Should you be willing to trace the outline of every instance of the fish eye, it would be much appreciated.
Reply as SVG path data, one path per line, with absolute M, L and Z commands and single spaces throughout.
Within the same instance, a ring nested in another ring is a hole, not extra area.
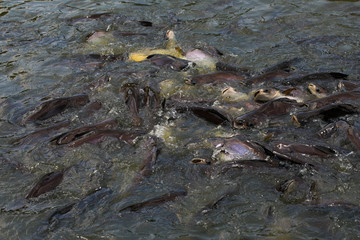
M 318 88 L 316 88 L 316 92 L 318 92 L 319 94 L 320 90 L 319 88 Z
M 263 92 L 268 93 L 270 91 L 268 89 L 264 89 Z

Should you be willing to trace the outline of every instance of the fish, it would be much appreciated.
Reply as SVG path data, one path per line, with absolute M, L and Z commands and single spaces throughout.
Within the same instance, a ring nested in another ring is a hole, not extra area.
M 263 83 L 271 82 L 280 81 L 287 79 L 290 76 L 294 74 L 287 71 L 281 70 L 273 70 L 275 71 L 268 72 L 249 78 L 244 79 L 244 84 L 249 85 Z
M 59 209 L 55 211 L 49 216 L 47 221 L 49 225 L 49 229 L 53 229 L 56 225 L 56 224 L 62 220 L 63 220 L 68 216 L 74 215 L 75 218 L 81 214 L 82 214 L 88 210 L 91 210 L 96 207 L 103 201 L 105 200 L 112 195 L 113 191 L 109 188 L 100 188 L 89 194 L 88 195 L 77 202 L 70 203 Z
M 90 143 L 95 144 L 99 142 L 104 140 L 105 137 L 113 137 L 132 145 L 134 140 L 139 136 L 140 136 L 146 133 L 143 131 L 133 131 L 109 129 L 98 129 L 100 130 L 95 130 L 88 132 L 85 134 L 66 144 L 67 147 L 78 147 L 86 143 Z
M 146 207 L 152 207 L 157 206 L 164 203 L 176 200 L 179 197 L 188 195 L 186 190 L 178 190 L 176 191 L 171 191 L 167 193 L 157 197 L 152 198 L 148 200 L 142 201 L 144 202 L 137 203 L 124 207 L 118 211 L 120 212 L 128 210 L 132 212 L 135 212 L 140 210 Z
M 62 182 L 64 176 L 64 172 L 69 168 L 67 168 L 57 172 L 51 172 L 46 174 L 40 178 L 40 179 L 36 184 L 25 197 L 26 199 L 35 198 L 43 194 L 53 190 Z
M 62 128 L 67 127 L 71 124 L 71 121 L 70 120 L 67 120 L 60 122 L 48 127 L 40 129 L 29 134 L 17 140 L 12 144 L 17 145 L 25 145 L 30 144 L 42 138 L 49 137 L 50 133 L 54 131 L 58 130 Z
M 222 71 L 218 72 L 190 77 L 185 80 L 185 83 L 189 85 L 197 85 L 208 84 L 229 83 L 238 83 L 242 81 L 246 78 L 246 74 L 240 73 L 242 72 L 228 71 Z
M 360 91 L 354 90 L 355 91 L 344 92 L 317 99 L 310 101 L 307 102 L 307 103 L 311 109 L 314 109 L 322 107 L 326 105 L 327 105 L 339 102 L 350 101 L 354 101 L 360 99 Z
M 323 88 L 314 84 L 315 83 L 309 83 L 307 88 L 311 94 L 317 97 L 318 98 L 322 98 L 327 96 L 327 91 Z
M 267 68 L 262 71 L 263 73 L 267 73 L 277 71 L 282 71 L 289 72 L 293 70 L 295 70 L 294 69 L 293 65 L 298 62 L 302 60 L 301 58 L 292 58 L 294 59 L 287 60 L 279 63 L 273 66 Z
M 195 63 L 192 62 L 187 60 L 178 58 L 170 55 L 154 54 L 147 56 L 147 61 L 157 66 L 166 67 L 176 71 L 185 71 L 189 69 L 190 68 L 195 66 Z
M 243 76 L 247 77 L 245 78 L 249 77 L 253 74 L 251 70 L 247 68 L 243 67 L 239 67 L 228 64 L 221 62 L 217 62 L 216 65 L 216 70 L 220 72 L 238 72 L 245 75 Z
M 219 162 L 225 162 L 241 160 L 268 160 L 268 155 L 265 150 L 262 146 L 252 141 L 248 140 L 242 140 L 240 136 L 235 136 L 230 138 L 209 138 L 208 140 L 215 148 L 213 153 L 212 158 Z
M 152 137 L 151 137 L 147 140 L 146 147 L 143 152 L 144 152 L 145 155 L 143 165 L 140 170 L 139 173 L 140 178 L 142 179 L 148 177 L 152 172 L 157 159 L 158 151 L 157 142 L 156 138 Z
M 242 129 L 248 127 L 252 127 L 257 126 L 271 119 L 288 114 L 293 107 L 298 107 L 304 105 L 298 103 L 294 100 L 286 98 L 280 98 L 265 103 L 258 108 L 254 110 L 236 118 L 233 122 L 233 127 L 235 128 Z
M 196 116 L 207 121 L 208 122 L 218 125 L 229 123 L 231 122 L 231 121 L 230 117 L 226 114 L 222 112 L 222 111 L 212 107 L 199 106 L 193 105 L 186 105 L 179 103 L 175 106 L 176 111 L 180 112 L 184 112 L 187 111 L 191 112 Z
M 321 73 L 316 73 L 310 74 L 303 76 L 295 76 L 292 78 L 286 79 L 287 81 L 287 83 L 294 85 L 298 84 L 302 84 L 310 81 L 310 82 L 322 80 L 325 81 L 337 80 L 341 79 L 346 80 L 348 76 L 348 74 L 341 73 L 337 72 L 319 72 Z
M 273 150 L 275 150 L 280 153 L 285 154 L 289 154 L 300 155 L 305 154 L 311 156 L 317 156 L 323 158 L 335 157 L 336 153 L 336 151 L 327 146 L 320 145 L 316 144 L 312 144 L 296 143 L 279 142 L 275 141 L 277 142 L 272 142 Z
M 94 90 L 110 82 L 111 81 L 111 77 L 107 75 L 104 75 L 102 76 L 98 79 L 95 80 L 85 87 L 86 90 Z
M 148 86 L 147 86 L 143 88 L 143 93 L 142 102 L 142 106 L 147 106 L 151 108 L 151 109 L 155 109 L 159 107 L 160 105 L 160 98 L 159 93 L 152 88 Z
M 86 105 L 90 100 L 87 94 L 79 94 L 81 95 L 77 95 L 69 97 L 59 98 L 47 101 L 43 103 L 42 104 L 26 114 L 25 115 L 20 124 L 20 125 L 24 126 L 25 124 L 29 122 L 33 122 L 45 120 L 58 114 L 64 111 L 69 108 L 78 107 Z
M 102 105 L 102 103 L 100 101 L 96 100 L 94 101 L 93 101 L 84 106 L 84 108 L 80 111 L 78 115 L 80 118 L 84 118 L 88 117 L 88 116 L 93 114 L 97 111 L 101 109 Z
M 141 125 L 142 121 L 142 120 L 139 115 L 140 101 L 140 95 L 138 87 L 138 85 L 133 83 L 127 83 L 122 86 L 121 89 L 125 94 L 125 104 L 127 105 L 130 112 L 132 116 L 134 124 L 137 126 Z
M 56 145 L 61 145 L 68 144 L 81 138 L 85 135 L 95 130 L 102 129 L 107 129 L 112 128 L 117 125 L 117 121 L 114 119 L 109 119 L 104 121 L 97 124 L 81 127 L 75 129 L 68 132 L 62 134 L 52 139 L 51 142 L 58 144 Z
M 338 120 L 340 121 L 333 122 L 328 124 L 323 128 L 316 133 L 317 136 L 323 139 L 325 139 L 329 138 L 335 133 L 340 130 L 347 131 L 347 129 L 351 126 L 347 122 L 343 120 Z
M 338 84 L 338 88 L 340 89 L 344 89 L 346 91 L 352 91 L 356 89 L 359 89 L 360 87 L 360 83 L 346 80 L 340 80 L 340 82 Z
M 303 112 L 299 112 L 294 115 L 295 118 L 298 123 L 303 124 L 307 123 L 311 120 L 315 118 L 319 118 L 325 120 L 323 121 L 328 121 L 331 119 L 340 117 L 346 115 L 351 114 L 355 114 L 359 112 L 358 108 L 350 104 L 328 104 L 330 105 L 325 105 L 317 109 Z
M 145 107 L 149 108 L 152 111 L 160 107 L 160 97 L 159 93 L 149 86 L 146 86 L 142 88 L 137 84 L 133 83 L 127 83 L 122 86 L 121 90 L 125 93 L 125 104 L 127 105 L 133 119 L 133 123 L 137 126 L 141 125 L 142 121 L 141 117 L 139 115 L 140 108 Z
M 347 133 L 348 137 L 353 145 L 358 149 L 356 150 L 360 150 L 360 131 L 356 128 L 352 126 L 348 128 Z

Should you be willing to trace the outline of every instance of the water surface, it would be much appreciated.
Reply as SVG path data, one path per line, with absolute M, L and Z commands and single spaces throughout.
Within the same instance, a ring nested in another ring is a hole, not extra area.
M 349 74 L 349 80 L 358 81 L 360 73 L 360 5 L 358 1 L 269 1 L 265 0 L 247 1 L 186 1 L 72 1 L 7 1 L 0 1 L 0 151 L 2 163 L 0 169 L 0 222 L 2 239 L 237 239 L 245 238 L 288 239 L 355 239 L 360 237 L 359 208 L 312 206 L 284 201 L 275 187 L 279 182 L 301 174 L 308 182 L 317 181 L 322 200 L 360 204 L 360 180 L 358 175 L 359 155 L 356 151 L 330 160 L 314 160 L 327 166 L 325 171 L 303 172 L 307 169 L 256 169 L 236 170 L 222 176 L 211 177 L 203 173 L 202 166 L 190 165 L 189 160 L 208 151 L 196 146 L 209 137 L 242 134 L 245 138 L 262 141 L 267 131 L 263 129 L 235 130 L 227 126 L 217 127 L 190 114 L 163 113 L 151 132 L 159 137 L 158 146 L 160 150 L 153 174 L 127 195 L 127 190 L 141 165 L 146 140 L 140 139 L 133 147 L 111 138 L 97 144 L 85 144 L 78 148 L 59 147 L 49 144 L 50 136 L 24 146 L 14 146 L 14 141 L 38 129 L 66 119 L 72 120 L 70 129 L 99 122 L 109 118 L 116 118 L 121 129 L 135 129 L 124 101 L 124 95 L 120 90 L 124 83 L 134 82 L 152 86 L 170 79 L 175 89 L 190 97 L 217 98 L 221 90 L 216 87 L 200 88 L 184 87 L 183 79 L 197 71 L 181 72 L 160 69 L 155 76 L 135 78 L 119 73 L 125 71 L 149 71 L 157 68 L 148 64 L 121 61 L 109 62 L 99 68 L 96 60 L 89 58 L 89 54 L 120 54 L 148 47 L 164 47 L 166 30 L 173 29 L 183 50 L 206 45 L 214 46 L 224 53 L 222 61 L 237 66 L 247 67 L 256 72 L 280 62 L 294 58 L 302 58 L 296 67 L 303 72 L 341 72 Z M 91 100 L 102 101 L 102 108 L 93 114 L 80 114 L 79 109 L 64 112 L 38 126 L 34 124 L 19 125 L 23 115 L 45 100 L 78 94 L 87 92 Z M 56 189 L 33 200 L 28 200 L 23 208 L 15 209 L 38 179 L 47 173 L 59 170 L 74 165 L 65 175 L 63 181 Z M 50 227 L 47 220 L 54 211 L 70 203 L 77 202 L 99 188 L 110 188 L 112 192 L 86 208 L 80 208 Z M 173 202 L 133 213 L 119 214 L 119 209 L 129 204 L 151 198 L 176 189 L 184 189 L 189 193 Z M 93 31 L 106 31 L 113 32 L 129 32 L 146 34 L 128 36 L 116 35 L 91 44 L 85 41 Z M 308 136 L 279 127 L 280 131 L 290 131 L 280 136 L 293 140 L 306 140 Z M 86 86 L 106 75 L 111 76 L 111 81 L 93 90 L 87 90 Z M 215 208 L 203 214 L 203 207 L 222 197 L 225 193 L 226 197 Z M 318 131 L 324 123 L 315 123 L 308 128 Z M 109 13 L 98 19 L 85 18 L 90 15 Z M 137 21 L 151 21 L 153 27 L 143 26 Z M 348 144 L 339 142 L 339 147 L 355 150 Z M 355 116 L 349 119 L 359 128 L 360 123 Z M 247 93 L 263 85 L 242 89 Z M 152 126 L 145 120 L 144 127 Z M 58 134 L 67 129 L 53 133 Z

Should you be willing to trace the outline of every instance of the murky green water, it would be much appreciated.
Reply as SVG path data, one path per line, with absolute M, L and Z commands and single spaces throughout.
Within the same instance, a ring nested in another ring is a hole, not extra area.
M 171 88 L 161 93 L 167 97 L 174 93 L 193 98 L 217 99 L 224 86 L 193 87 L 184 85 L 184 79 L 197 71 L 179 72 L 161 68 L 155 75 L 142 77 L 130 76 L 120 72 L 157 70 L 151 64 L 120 61 L 107 62 L 99 67 L 99 60 L 90 58 L 89 54 L 120 54 L 150 47 L 163 48 L 166 30 L 173 29 L 183 50 L 206 45 L 214 46 L 224 53 L 221 61 L 237 66 L 247 67 L 256 72 L 280 62 L 297 57 L 303 59 L 295 66 L 305 73 L 324 72 L 341 72 L 349 74 L 349 80 L 358 81 L 360 74 L 360 3 L 356 1 L 212 1 L 18 1 L 0 1 L 0 151 L 1 155 L 0 180 L 0 239 L 254 239 L 360 239 L 360 207 L 330 207 L 326 205 L 312 205 L 286 202 L 274 186 L 282 181 L 300 175 L 307 183 L 316 182 L 323 202 L 343 202 L 360 205 L 359 153 L 341 154 L 334 159 L 312 159 L 326 170 L 312 171 L 296 167 L 288 168 L 233 169 L 222 175 L 206 174 L 207 166 L 189 164 L 191 158 L 210 154 L 205 142 L 207 137 L 241 135 L 246 139 L 262 141 L 270 129 L 235 130 L 228 126 L 215 126 L 190 114 L 161 112 L 154 125 L 147 118 L 152 110 L 141 110 L 141 116 L 145 119 L 142 126 L 136 127 L 124 102 L 124 95 L 120 90 L 124 83 L 131 82 L 154 87 L 165 81 L 171 82 Z M 49 143 L 52 138 L 68 129 L 96 123 L 111 118 L 116 118 L 121 129 L 147 129 L 149 133 L 132 146 L 111 138 L 96 144 L 85 144 L 77 148 L 60 147 Z M 40 126 L 33 124 L 19 125 L 23 115 L 45 100 L 87 92 L 91 101 L 100 100 L 103 108 L 91 114 L 84 113 L 82 109 L 72 109 L 47 120 Z M 146 148 L 146 140 L 149 135 L 157 135 L 159 152 L 153 173 L 129 192 L 127 192 L 142 165 Z M 58 171 L 72 165 L 61 184 L 53 191 L 30 200 L 23 199 L 41 176 L 53 171 Z M 140 202 L 179 189 L 187 190 L 187 196 L 136 212 L 119 213 L 120 209 L 132 203 Z M 70 203 L 77 203 L 99 188 L 112 189 L 86 207 L 79 206 L 50 225 L 49 218 L 56 210 Z M 16 146 L 13 142 L 36 130 L 66 119 L 71 120 L 71 125 L 26 145 Z M 315 121 L 314 125 L 296 131 L 288 125 L 278 128 L 280 133 L 274 138 L 307 141 L 312 140 L 307 133 L 318 131 L 325 123 Z M 85 42 L 91 32 L 106 30 L 113 33 L 140 33 L 145 35 L 115 34 L 94 43 Z M 111 76 L 111 81 L 91 90 L 85 88 L 106 75 Z M 335 140 L 331 143 L 354 151 L 352 145 Z M 220 199 L 214 208 L 204 213 L 203 208 Z M 108 13 L 107 17 L 92 19 L 85 16 Z M 358 114 L 347 119 L 359 127 Z M 246 93 L 259 88 L 262 84 L 240 90 Z M 151 21 L 153 27 L 143 26 L 137 21 Z

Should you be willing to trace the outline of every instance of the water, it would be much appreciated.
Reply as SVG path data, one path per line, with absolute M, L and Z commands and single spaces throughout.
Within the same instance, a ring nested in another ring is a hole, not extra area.
M 272 239 L 355 239 L 360 237 L 359 207 L 338 207 L 316 206 L 287 202 L 274 187 L 280 182 L 301 174 L 309 185 L 313 180 L 318 184 L 320 198 L 325 202 L 335 201 L 360 204 L 360 189 L 358 171 L 358 153 L 342 154 L 335 159 L 313 160 L 326 166 L 326 170 L 317 172 L 300 169 L 256 169 L 234 170 L 220 176 L 204 174 L 204 167 L 190 164 L 191 158 L 210 153 L 203 140 L 209 137 L 241 134 L 246 138 L 262 142 L 267 129 L 234 130 L 229 127 L 216 127 L 190 114 L 164 113 L 150 133 L 159 135 L 158 147 L 160 151 L 152 175 L 131 191 L 127 191 L 142 164 L 147 138 L 141 139 L 132 147 L 112 138 L 97 144 L 85 144 L 78 148 L 59 147 L 48 143 L 50 139 L 68 128 L 61 129 L 27 145 L 15 146 L 14 141 L 38 129 L 35 124 L 18 125 L 24 114 L 45 100 L 87 92 L 91 100 L 102 101 L 102 108 L 92 114 L 82 114 L 80 109 L 69 110 L 45 122 L 43 128 L 64 119 L 71 119 L 70 129 L 99 122 L 109 118 L 116 118 L 121 129 L 136 129 L 124 101 L 124 95 L 120 90 L 124 83 L 133 82 L 154 86 L 163 81 L 171 82 L 170 88 L 162 92 L 162 96 L 179 93 L 190 98 L 217 98 L 220 92 L 217 86 L 198 88 L 183 85 L 184 78 L 197 72 L 180 73 L 161 69 L 155 76 L 137 77 L 120 74 L 125 71 L 148 71 L 156 68 L 148 64 L 119 61 L 109 62 L 97 69 L 98 61 L 87 57 L 91 53 L 116 54 L 134 51 L 147 47 L 164 47 L 165 32 L 170 29 L 175 31 L 179 43 L 184 50 L 196 46 L 213 45 L 225 54 L 221 61 L 259 71 L 282 61 L 297 57 L 303 60 L 295 67 L 304 72 L 344 72 L 354 81 L 359 80 L 360 47 L 360 5 L 358 1 L 132 1 L 13 1 L 0 1 L 0 133 L 2 162 L 0 170 L 0 213 L 1 239 L 242 239 L 263 238 Z M 25 202 L 24 198 L 40 177 L 52 171 L 57 171 L 73 165 L 56 190 Z M 174 201 L 133 213 L 119 214 L 121 207 L 180 189 L 185 189 L 189 194 Z M 71 203 L 76 203 L 100 187 L 112 189 L 104 198 L 97 198 L 84 210 L 80 207 L 50 226 L 48 220 L 54 211 Z M 129 32 L 147 34 L 128 36 L 116 35 L 92 44 L 85 42 L 91 32 L 107 30 L 111 32 Z M 293 140 L 306 140 L 305 132 L 279 128 L 286 133 L 278 135 Z M 107 74 L 112 80 L 90 91 L 85 87 Z M 349 142 L 333 139 L 332 144 L 354 150 Z M 143 110 L 140 115 L 145 118 L 142 127 L 153 126 L 146 118 L 150 113 Z M 85 16 L 109 12 L 109 17 L 90 19 Z M 305 130 L 316 131 L 325 123 L 316 122 Z M 214 209 L 203 212 L 204 207 L 222 198 Z M 153 27 L 141 26 L 137 21 L 152 21 Z M 347 119 L 359 128 L 359 123 L 356 117 Z M 242 89 L 245 93 L 261 86 L 253 86 L 253 89 Z

